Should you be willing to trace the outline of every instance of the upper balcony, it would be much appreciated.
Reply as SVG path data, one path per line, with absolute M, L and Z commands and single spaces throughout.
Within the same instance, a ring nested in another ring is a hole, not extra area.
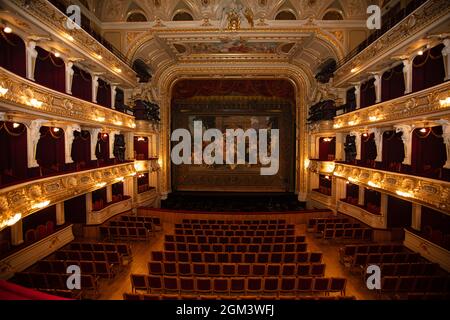
M 30 37 L 40 39 L 44 38 L 56 43 L 65 50 L 70 52 L 70 56 L 77 60 L 84 60 L 98 72 L 107 74 L 114 78 L 114 82 L 121 83 L 124 87 L 133 88 L 137 83 L 136 74 L 133 70 L 130 63 L 123 55 L 120 51 L 116 49 L 99 35 L 91 30 L 86 31 L 81 26 L 74 28 L 67 28 L 68 17 L 54 5 L 46 0 L 27 1 L 19 0 L 9 0 L 4 2 L 5 8 L 9 10 L 6 15 L 2 15 L 2 18 L 10 24 L 18 29 L 24 29 L 24 32 L 30 33 Z M 62 9 L 61 5 L 57 6 Z
M 369 73 L 386 67 L 385 62 L 393 63 L 390 57 L 395 56 L 401 57 L 406 55 L 412 49 L 416 49 L 422 47 L 421 39 L 435 33 L 438 34 L 449 33 L 444 24 L 449 19 L 450 7 L 447 0 L 429 0 L 425 2 L 423 0 L 411 1 L 409 6 L 406 8 L 390 21 L 385 22 L 382 29 L 376 31 L 367 39 L 351 52 L 347 56 L 339 65 L 340 65 L 334 75 L 333 82 L 335 87 L 345 87 L 352 82 L 356 82 Z

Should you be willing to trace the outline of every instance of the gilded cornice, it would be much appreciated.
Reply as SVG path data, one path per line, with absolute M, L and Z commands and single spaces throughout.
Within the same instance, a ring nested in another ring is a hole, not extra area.
M 48 206 L 95 190 L 116 182 L 120 179 L 127 176 L 134 175 L 136 171 L 133 163 L 127 163 L 113 166 L 90 170 L 48 178 L 33 181 L 1 189 L 0 192 L 0 227 L 5 222 L 13 218 L 16 214 L 20 214 L 22 218 L 39 211 L 38 205 L 48 201 Z
M 372 126 L 378 126 L 383 124 L 396 123 L 400 120 L 411 121 L 418 117 L 422 119 L 425 117 L 429 118 L 442 115 L 442 113 L 450 111 L 450 104 L 440 102 L 450 97 L 450 82 L 444 83 L 422 91 L 374 105 L 370 107 L 359 109 L 349 113 L 335 117 L 334 122 L 334 129 L 341 131 L 347 131 L 354 128 Z
M 333 173 L 335 169 L 335 163 L 332 161 L 328 161 L 310 160 L 306 160 L 305 166 L 306 166 L 308 170 L 314 173 L 317 173 L 327 175 L 333 174 Z
M 22 14 L 26 13 L 48 28 L 50 32 L 66 40 L 66 43 L 70 44 L 79 51 L 97 64 L 101 65 L 116 76 L 126 82 L 130 86 L 134 86 L 137 84 L 136 75 L 129 65 L 124 62 L 102 45 L 84 30 L 80 28 L 76 28 L 70 29 L 66 27 L 67 17 L 53 6 L 49 1 L 43 0 L 35 0 L 31 1 L 21 0 L 8 0 L 15 5 L 15 10 Z M 103 57 L 101 61 L 94 58 L 99 55 Z M 122 72 L 118 72 L 119 68 Z
M 450 183 L 448 182 L 421 177 L 367 168 L 360 167 L 344 164 L 337 163 L 334 172 L 335 176 L 346 179 L 353 183 L 361 185 L 377 190 L 390 193 L 398 197 L 414 202 L 416 202 L 437 208 L 439 210 L 450 213 Z
M 79 99 L 42 86 L 14 74 L 0 67 L 0 86 L 9 90 L 6 94 L 0 97 L 0 101 L 6 104 L 10 108 L 16 111 L 21 111 L 25 113 L 29 113 L 44 114 L 51 118 L 57 117 L 72 122 L 78 122 L 81 124 L 94 124 L 101 127 L 108 127 L 117 128 L 124 131 L 131 131 L 136 125 L 134 116 L 132 116 Z M 35 103 L 30 102 L 35 98 Z
M 395 48 L 404 42 L 410 41 L 413 36 L 421 33 L 439 20 L 447 17 L 450 13 L 450 7 L 447 0 L 429 0 L 392 29 L 391 29 L 349 61 L 347 62 L 336 71 L 334 77 L 334 86 L 342 86 L 344 83 L 368 68 L 372 64 L 381 57 Z M 354 69 L 359 70 L 354 73 L 350 71 Z

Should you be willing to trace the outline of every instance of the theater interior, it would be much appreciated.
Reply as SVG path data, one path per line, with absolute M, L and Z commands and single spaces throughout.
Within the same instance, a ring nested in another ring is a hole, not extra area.
M 25 0 L 0 0 L 0 300 L 79 300 L 200 301 L 321 301 L 450 300 L 450 6 L 447 0 Z M 188 149 L 175 153 L 182 144 L 176 132 L 194 133 L 197 123 L 202 130 L 198 144 L 194 137 L 183 140 Z M 245 132 L 241 143 L 228 145 L 229 132 Z M 274 173 L 262 174 L 268 165 L 274 165 Z M 218 162 L 207 162 L 206 151 Z

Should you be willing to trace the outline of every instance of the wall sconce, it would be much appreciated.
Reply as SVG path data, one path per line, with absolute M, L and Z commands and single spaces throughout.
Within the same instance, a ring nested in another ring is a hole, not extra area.
M 6 33 L 9 34 L 9 33 L 13 33 L 11 32 L 13 31 L 11 27 L 7 26 L 5 26 L 3 30 L 5 34 Z
M 141 142 L 145 141 L 145 138 L 143 137 L 138 137 L 137 141 Z
M 424 134 L 427 133 L 427 129 L 425 128 L 421 128 L 419 131 Z
M 326 137 L 328 138 L 324 138 L 323 141 L 327 143 L 331 142 L 332 140 L 332 138 Z
M 362 136 L 364 137 L 368 137 L 368 134 L 367 133 L 363 133 Z
M 310 159 L 305 159 L 304 162 L 305 169 L 309 169 L 311 163 Z
M 20 124 L 18 123 L 13 123 L 13 128 L 16 129 L 20 127 Z
M 60 129 L 55 127 L 54 129 L 53 127 L 53 132 L 56 133 L 57 133 L 61 130 Z
M 50 204 L 50 201 L 49 200 L 45 200 L 47 201 L 43 201 L 38 203 L 33 204 L 32 207 L 33 210 L 38 209 L 42 209 L 46 207 Z

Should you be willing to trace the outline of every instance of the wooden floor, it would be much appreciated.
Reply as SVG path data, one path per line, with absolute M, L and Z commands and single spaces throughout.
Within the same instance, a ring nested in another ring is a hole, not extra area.
M 164 234 L 174 234 L 174 224 L 163 224 L 163 232 L 159 232 L 156 237 L 152 238 L 149 242 L 132 242 L 133 260 L 129 267 L 124 270 L 112 280 L 102 280 L 100 284 L 100 300 L 122 300 L 124 292 L 131 292 L 130 274 L 148 274 L 148 267 L 147 265 L 150 260 L 150 252 L 156 250 L 163 250 Z M 376 299 L 376 294 L 368 290 L 365 286 L 360 276 L 352 274 L 339 263 L 339 256 L 338 249 L 343 244 L 338 244 L 321 239 L 316 239 L 312 233 L 306 233 L 306 225 L 301 224 L 296 226 L 296 234 L 299 235 L 307 234 L 308 251 L 321 251 L 323 254 L 323 261 L 326 265 L 325 274 L 326 277 L 343 277 L 347 278 L 346 296 L 354 296 L 359 300 L 371 300 Z

